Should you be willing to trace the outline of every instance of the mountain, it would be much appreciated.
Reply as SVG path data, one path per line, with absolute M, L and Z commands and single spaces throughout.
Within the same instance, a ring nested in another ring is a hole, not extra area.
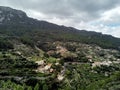
M 114 48 L 119 49 L 120 43 L 120 39 L 109 35 L 103 35 L 103 34 L 90 31 L 80 30 L 76 29 L 72 27 L 61 26 L 51 23 L 44 21 L 40 21 L 36 19 L 31 18 L 26 15 L 26 13 L 20 10 L 13 9 L 9 7 L 5 7 L 1 6 L 0 9 L 0 31 L 1 33 L 5 33 L 5 31 L 9 32 L 9 35 L 13 35 L 19 37 L 17 36 L 23 37 L 25 33 L 26 34 L 27 34 L 26 37 L 30 37 L 28 33 L 30 33 L 34 35 L 35 34 L 32 41 L 40 40 L 43 36 L 45 37 L 44 40 L 55 40 L 72 41 L 76 41 L 84 43 L 95 44 L 99 45 L 105 48 Z M 34 32 L 38 32 L 38 34 L 37 34 Z M 37 39 L 36 38 L 34 37 L 39 37 Z
M 22 12 L 23 11 L 13 9 L 8 7 L 4 7 L 0 6 L 0 24 L 15 24 L 15 22 L 20 23 L 25 23 L 25 22 L 27 18 L 27 17 L 26 13 Z
M 83 30 L 79 30 L 72 27 L 61 26 L 51 23 L 44 21 L 37 20 L 27 16 L 26 13 L 20 10 L 13 9 L 9 7 L 0 6 L 0 89 L 3 90 L 119 90 L 120 88 L 120 38 L 116 38 L 110 35 L 106 35 L 101 33 Z

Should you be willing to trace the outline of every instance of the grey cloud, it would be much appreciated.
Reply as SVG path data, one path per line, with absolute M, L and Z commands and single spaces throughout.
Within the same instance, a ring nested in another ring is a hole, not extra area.
M 0 0 L 0 5 L 10 6 L 17 9 L 21 9 L 27 12 L 30 10 L 33 11 L 39 12 L 43 14 L 44 15 L 46 15 L 46 19 L 45 20 L 49 19 L 48 21 L 52 20 L 54 17 L 61 20 L 62 21 L 66 20 L 67 22 L 71 21 L 70 25 L 74 24 L 72 25 L 78 24 L 82 21 L 88 23 L 92 22 L 96 23 L 96 21 L 100 19 L 102 17 L 101 14 L 115 8 L 120 6 L 120 0 L 18 0 L 2 0 L 1 2 Z M 110 18 L 113 20 L 109 21 L 98 21 L 99 23 L 106 24 L 111 24 L 112 26 L 112 23 L 119 23 L 119 17 L 120 15 L 117 15 Z M 67 23 L 66 25 L 68 25 Z
M 119 2 L 120 4 L 120 1 L 118 0 L 18 0 L 20 1 L 16 0 L 5 0 L 2 2 L 5 2 L 12 6 L 24 9 L 28 10 L 27 9 L 35 10 L 39 12 L 43 12 L 42 13 L 58 17 L 59 18 L 70 18 L 75 17 L 76 14 L 80 14 L 83 16 L 81 17 L 82 16 L 77 16 L 79 20 L 79 18 L 82 20 L 86 21 L 90 20 L 100 17 L 100 13 L 110 9 L 113 8 L 118 5 Z M 85 18 L 84 17 L 87 18 L 85 17 L 90 17 L 86 19 L 88 20 L 83 19 Z

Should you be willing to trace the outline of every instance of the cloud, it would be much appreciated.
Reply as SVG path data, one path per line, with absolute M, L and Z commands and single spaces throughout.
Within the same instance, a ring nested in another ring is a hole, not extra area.
M 2 0 L 1 2 L 0 0 L 0 5 L 9 6 L 14 8 L 24 10 L 26 13 L 27 11 L 28 16 L 36 18 L 40 20 L 46 20 L 50 22 L 56 23 L 62 25 L 72 26 L 77 28 L 80 29 L 84 29 L 101 32 L 103 33 L 110 34 L 115 36 L 120 37 L 120 34 L 118 34 L 120 31 L 119 29 L 120 25 L 119 20 L 120 22 L 120 6 L 120 0 L 18 0 Z

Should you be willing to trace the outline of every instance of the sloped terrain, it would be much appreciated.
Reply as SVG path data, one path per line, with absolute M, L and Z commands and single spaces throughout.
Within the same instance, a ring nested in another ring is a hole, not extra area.
M 0 12 L 0 70 L 0 89 L 3 90 L 60 90 L 119 90 L 120 88 L 120 46 L 120 39 L 109 35 L 104 35 L 100 33 L 84 31 L 85 30 L 78 30 L 74 28 L 70 27 L 60 26 L 50 23 L 43 21 L 39 21 L 28 17 L 24 12 L 7 7 L 0 7 L 0 11 L 2 11 L 2 15 Z

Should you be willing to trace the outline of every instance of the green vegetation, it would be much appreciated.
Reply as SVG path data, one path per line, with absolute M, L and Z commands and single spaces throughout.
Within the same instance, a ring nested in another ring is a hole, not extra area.
M 0 54 L 0 82 L 1 84 L 0 89 L 5 90 L 9 89 L 12 90 L 12 89 L 19 90 L 102 90 L 111 89 L 115 90 L 119 89 L 120 83 L 119 81 L 120 77 L 119 78 L 120 72 L 120 66 L 117 60 L 119 59 L 119 51 L 110 49 L 103 49 L 100 47 L 95 45 L 83 44 L 76 42 L 64 42 L 56 41 L 58 42 L 54 42 L 54 44 L 50 42 L 44 44 L 43 46 L 46 50 L 42 50 L 42 48 L 35 47 L 31 47 L 31 45 L 20 42 L 15 44 L 16 43 L 13 43 L 14 49 L 10 48 L 5 49 L 1 49 Z M 106 61 L 107 63 L 106 59 L 112 62 L 116 62 L 117 63 L 112 63 L 109 65 L 101 65 L 95 66 L 93 67 L 94 62 L 102 62 Z M 64 78 L 60 80 L 58 79 L 58 75 L 62 75 L 60 76 Z M 41 61 L 40 65 L 34 62 Z M 74 49 L 70 48 L 74 47 Z
M 84 31 L 85 30 L 77 30 L 70 27 L 60 26 L 50 23 L 44 21 L 40 21 L 27 17 L 25 13 L 22 11 L 23 19 L 22 17 L 22 21 L 18 14 L 13 15 L 16 16 L 8 22 L 6 21 L 0 24 L 0 90 L 120 90 L 120 39 L 113 37 L 109 35 L 104 35 L 100 33 Z
M 13 45 L 9 40 L 5 40 L 0 38 L 0 50 L 2 50 L 13 49 Z

